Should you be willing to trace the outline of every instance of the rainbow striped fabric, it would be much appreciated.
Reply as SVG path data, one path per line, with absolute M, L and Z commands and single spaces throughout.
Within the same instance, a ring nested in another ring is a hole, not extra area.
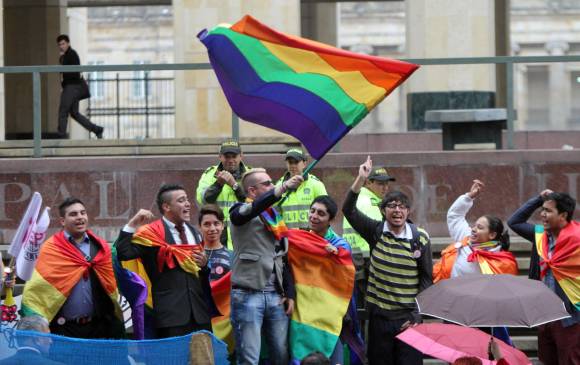
M 231 272 L 228 273 L 219 279 L 210 283 L 212 295 L 216 306 L 221 315 L 212 318 L 212 326 L 213 332 L 216 336 L 227 344 L 229 353 L 233 353 L 235 346 L 233 330 L 230 319 L 231 307 L 231 298 L 230 294 L 231 288 Z
M 329 243 L 325 239 L 311 232 L 292 229 L 288 231 L 289 245 L 288 257 L 294 277 L 296 289 L 296 302 L 294 311 L 291 318 L 289 339 L 292 359 L 301 359 L 313 351 L 319 351 L 328 356 L 332 354 L 341 333 L 343 318 L 346 314 L 353 291 L 355 270 L 350 253 L 346 250 L 340 250 L 338 255 L 328 253 L 324 247 Z
M 22 312 L 24 316 L 36 314 L 45 317 L 50 323 L 69 296 L 73 288 L 79 281 L 88 276 L 90 270 L 94 271 L 104 290 L 113 302 L 116 317 L 122 320 L 122 314 L 118 301 L 119 295 L 113 269 L 111 251 L 106 241 L 94 235 L 91 231 L 86 231 L 92 242 L 99 244 L 99 251 L 89 263 L 78 249 L 73 246 L 65 237 L 62 231 L 49 238 L 42 246 L 31 278 L 25 285 L 22 302 Z
M 548 238 L 542 225 L 535 225 L 536 248 L 540 259 L 541 278 L 543 279 L 549 268 L 552 272 L 554 277 L 576 310 L 580 310 L 580 223 L 572 220 L 568 225 L 561 230 L 556 241 L 554 249 L 550 257 L 548 252 L 549 247 Z
M 141 226 L 134 234 L 131 243 L 148 247 L 158 247 L 157 266 L 161 272 L 166 266 L 171 269 L 175 267 L 175 261 L 185 271 L 192 274 L 197 277 L 200 269 L 192 258 L 192 252 L 203 249 L 198 245 L 168 244 L 165 239 L 165 230 L 162 220 L 160 219 L 149 224 Z M 149 309 L 153 309 L 153 304 L 151 288 L 152 286 L 151 281 L 140 259 L 138 258 L 132 260 L 122 261 L 122 267 L 140 276 L 147 286 L 148 290 L 147 299 L 145 303 Z
M 209 31 L 204 30 L 197 35 L 208 50 L 209 58 L 227 99 L 234 112 L 243 119 L 292 135 L 302 142 L 314 158 L 319 159 L 356 125 L 381 101 L 412 74 L 419 66 L 409 63 L 350 52 L 310 40 L 282 33 L 268 27 L 247 15 L 231 27 L 220 25 Z

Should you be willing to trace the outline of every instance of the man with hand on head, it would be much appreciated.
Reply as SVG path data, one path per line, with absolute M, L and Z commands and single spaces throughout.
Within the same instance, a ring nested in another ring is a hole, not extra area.
M 248 197 L 247 203 L 237 203 L 230 210 L 231 227 L 234 250 L 232 267 L 231 318 L 236 344 L 236 353 L 239 365 L 258 364 L 262 338 L 267 343 L 270 362 L 275 365 L 286 365 L 289 359 L 288 342 L 288 334 L 289 316 L 293 313 L 295 293 L 294 283 L 287 261 L 288 242 L 285 236 L 286 228 L 279 213 L 272 207 L 288 189 L 295 189 L 304 181 L 301 175 L 294 176 L 276 187 L 264 168 L 256 168 L 247 171 L 242 178 L 242 185 Z
M 191 205 L 183 186 L 174 184 L 165 184 L 158 191 L 156 201 L 163 218 L 150 222 L 153 218 L 152 212 L 142 209 L 132 218 L 122 230 L 115 244 L 119 260 L 140 259 L 150 280 L 153 303 L 153 317 L 158 339 L 162 338 L 186 335 L 194 331 L 205 330 L 212 331 L 210 313 L 215 310 L 209 283 L 209 270 L 207 266 L 207 259 L 201 244 L 201 234 L 190 223 Z
M 580 264 L 580 223 L 572 219 L 576 208 L 576 202 L 568 193 L 559 193 L 546 189 L 537 196 L 530 199 L 509 218 L 508 225 L 512 230 L 527 240 L 533 243 L 531 254 L 529 274 L 530 279 L 540 280 L 563 301 L 566 309 L 571 317 L 539 326 L 538 331 L 538 353 L 540 361 L 547 365 L 580 364 Z M 539 207 L 542 225 L 534 225 L 527 222 Z

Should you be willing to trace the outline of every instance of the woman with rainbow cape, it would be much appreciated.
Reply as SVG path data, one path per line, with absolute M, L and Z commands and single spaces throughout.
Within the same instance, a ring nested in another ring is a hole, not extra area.
M 479 217 L 471 228 L 466 219 L 467 214 L 473 205 L 474 200 L 479 197 L 485 187 L 484 183 L 474 179 L 470 191 L 458 197 L 449 209 L 447 215 L 447 222 L 450 235 L 455 242 L 446 247 L 441 253 L 441 260 L 434 265 L 433 272 L 433 282 L 469 274 L 518 274 L 518 267 L 515 257 L 509 250 L 510 242 L 508 232 L 504 228 L 504 224 L 498 217 L 487 215 Z M 493 335 L 511 344 L 506 328 L 492 328 Z
M 441 260 L 434 265 L 433 278 L 435 283 L 441 280 L 468 274 L 510 274 L 517 275 L 518 271 L 517 263 L 514 256 L 509 250 L 509 237 L 507 231 L 504 231 L 504 225 L 500 218 L 489 215 L 480 216 L 471 228 L 465 218 L 473 204 L 474 200 L 479 197 L 485 186 L 480 180 L 474 180 L 469 192 L 458 197 L 449 209 L 447 216 L 447 221 L 449 232 L 454 242 L 442 251 Z

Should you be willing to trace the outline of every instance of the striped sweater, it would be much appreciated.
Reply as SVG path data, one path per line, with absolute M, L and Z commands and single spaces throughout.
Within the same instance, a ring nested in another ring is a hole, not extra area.
M 391 232 L 383 232 L 384 222 L 372 219 L 368 217 L 356 208 L 357 195 L 350 190 L 343 205 L 343 214 L 352 226 L 369 244 L 371 251 L 370 271 L 367 292 L 367 300 L 370 310 L 376 310 L 381 314 L 389 318 L 397 318 L 401 315 L 416 310 L 415 298 L 417 294 L 432 284 L 432 258 L 430 241 L 427 232 L 409 223 L 407 227 L 408 233 L 406 238 L 395 237 Z M 421 255 L 418 259 L 413 256 L 414 251 L 420 247 Z M 412 244 L 414 236 L 416 244 Z

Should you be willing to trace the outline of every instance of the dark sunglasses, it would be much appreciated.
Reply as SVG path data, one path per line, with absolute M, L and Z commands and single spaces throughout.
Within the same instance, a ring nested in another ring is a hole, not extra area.
M 273 185 L 273 184 L 272 180 L 265 180 L 267 181 L 259 182 L 256 184 L 252 186 L 255 187 L 258 185 L 261 185 L 265 187 L 269 187 L 269 186 Z

